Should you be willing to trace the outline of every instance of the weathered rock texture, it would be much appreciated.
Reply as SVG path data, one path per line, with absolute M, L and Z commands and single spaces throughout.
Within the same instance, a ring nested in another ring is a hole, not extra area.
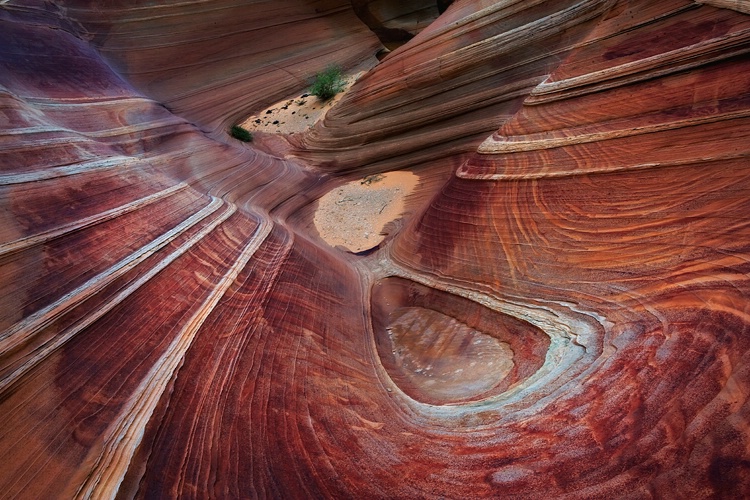
M 356 14 L 384 43 L 394 42 L 399 44 L 408 40 L 432 23 L 438 16 L 444 6 L 434 0 L 414 0 L 407 2 L 396 0 L 352 0 L 352 5 Z
M 354 11 L 388 2 L 305 1 L 119 2 L 9 2 L 0 3 L 0 466 L 0 492 L 10 498 L 130 497 L 145 498 L 478 498 L 737 498 L 750 496 L 750 191 L 750 21 L 746 1 L 460 1 L 372 69 L 315 127 L 303 134 L 265 140 L 262 151 L 226 137 L 225 126 L 303 88 L 308 75 L 330 63 L 372 64 L 381 44 Z M 414 170 L 421 181 L 400 224 L 392 224 L 385 244 L 368 255 L 356 256 L 326 246 L 313 229 L 314 201 L 346 179 L 395 169 Z

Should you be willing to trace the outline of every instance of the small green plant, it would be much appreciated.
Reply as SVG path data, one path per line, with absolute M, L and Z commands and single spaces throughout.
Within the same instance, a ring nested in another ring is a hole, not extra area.
M 316 96 L 320 99 L 324 101 L 328 100 L 344 89 L 346 82 L 339 66 L 334 65 L 328 67 L 323 71 L 316 74 L 315 79 L 308 93 Z
M 251 133 L 243 127 L 238 125 L 233 125 L 230 130 L 230 135 L 235 138 L 241 141 L 246 142 L 251 142 L 253 138 Z

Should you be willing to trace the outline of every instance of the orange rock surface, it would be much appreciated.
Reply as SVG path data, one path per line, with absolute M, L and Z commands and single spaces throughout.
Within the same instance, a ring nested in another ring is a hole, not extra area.
M 670 0 L 454 1 L 440 17 L 426 2 L 320 0 L 172 2 L 9 1 L 0 3 L 0 464 L 0 497 L 19 498 L 739 498 L 750 496 L 750 28 L 747 2 Z M 318 200 L 349 181 L 396 170 L 411 172 L 420 180 L 378 247 L 358 255 L 325 243 L 314 223 Z M 229 126 L 305 89 L 312 74 L 332 63 L 369 69 L 312 129 L 292 135 L 258 134 L 254 142 L 241 144 L 226 133 Z M 377 62 L 383 33 L 378 26 L 416 35 Z

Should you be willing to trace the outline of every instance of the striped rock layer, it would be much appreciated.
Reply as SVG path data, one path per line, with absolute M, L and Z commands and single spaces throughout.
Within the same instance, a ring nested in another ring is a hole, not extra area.
M 455 0 L 440 17 L 428 2 L 316 0 L 111 2 L 0 1 L 0 497 L 19 498 L 738 498 L 750 496 L 750 15 L 747 1 L 631 0 Z M 421 179 L 381 246 L 360 256 L 327 246 L 313 228 L 316 200 L 345 181 L 402 168 Z M 230 124 L 306 88 L 310 75 L 330 64 L 372 67 L 322 119 L 307 132 L 242 144 L 225 134 Z M 409 32 L 409 42 L 383 56 L 377 26 Z

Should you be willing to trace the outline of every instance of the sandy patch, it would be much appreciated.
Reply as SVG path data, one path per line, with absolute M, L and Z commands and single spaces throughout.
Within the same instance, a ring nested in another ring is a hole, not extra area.
M 356 69 L 342 76 L 347 83 L 342 91 L 332 98 L 326 101 L 322 101 L 318 98 L 305 92 L 291 97 L 279 102 L 244 120 L 240 125 L 251 132 L 260 132 L 272 134 L 292 134 L 302 132 L 324 117 L 326 112 L 338 102 L 346 92 L 366 71 Z
M 323 240 L 331 246 L 341 246 L 354 253 L 374 248 L 384 239 L 382 232 L 386 224 L 400 217 L 404 210 L 404 198 L 413 191 L 419 179 L 415 174 L 402 170 L 369 176 L 333 189 L 320 198 L 314 218 L 315 227 Z

